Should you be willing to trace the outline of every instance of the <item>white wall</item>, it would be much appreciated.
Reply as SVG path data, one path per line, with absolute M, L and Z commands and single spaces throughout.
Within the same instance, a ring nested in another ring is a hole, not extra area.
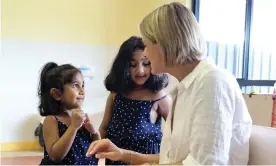
M 250 96 L 246 94 L 243 94 L 244 97 L 250 114 L 252 118 L 253 124 L 253 125 L 257 125 L 270 127 L 271 125 L 272 118 L 273 104 L 272 95 L 267 95 L 263 94 L 253 95 L 252 97 L 248 97 Z
M 104 87 L 103 81 L 110 64 L 117 52 L 117 47 L 104 46 L 82 45 L 38 42 L 12 41 L 4 40 L 2 43 L 2 54 L 0 57 L 0 96 L 1 114 L 0 118 L 1 122 L 0 132 L 1 132 L 0 142 L 12 142 L 31 141 L 35 140 L 34 131 L 38 124 L 41 118 L 40 118 L 37 107 L 38 102 L 37 93 L 37 89 L 40 69 L 47 61 L 53 61 L 59 64 L 67 63 L 71 63 L 74 65 L 87 65 L 91 67 L 95 67 L 95 75 L 93 80 L 86 82 L 86 99 L 84 103 L 84 110 L 90 114 L 93 114 L 104 110 L 105 105 L 105 101 L 108 94 Z

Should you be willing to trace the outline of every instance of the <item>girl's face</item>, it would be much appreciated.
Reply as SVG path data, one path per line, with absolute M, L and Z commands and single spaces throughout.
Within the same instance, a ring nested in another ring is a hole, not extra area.
M 85 98 L 84 81 L 83 77 L 81 73 L 77 73 L 74 77 L 72 81 L 72 83 L 66 84 L 64 87 L 64 91 L 61 97 L 63 104 L 66 108 L 66 109 L 70 109 L 81 108 L 82 105 Z
M 147 57 L 144 55 L 143 50 L 138 50 L 134 52 L 134 56 L 133 56 L 131 61 L 130 64 L 130 73 L 132 81 L 137 85 L 140 86 L 144 85 L 144 84 L 148 79 L 151 73 L 151 64 Z

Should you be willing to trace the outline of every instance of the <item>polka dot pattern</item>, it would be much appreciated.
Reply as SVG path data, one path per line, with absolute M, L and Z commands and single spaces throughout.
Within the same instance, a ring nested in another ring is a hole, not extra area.
M 160 149 L 160 145 L 162 137 L 161 126 L 161 117 L 158 118 L 155 124 L 152 123 L 150 119 L 150 114 L 152 107 L 156 101 L 160 100 L 165 97 L 165 96 L 157 100 L 150 101 L 132 100 L 125 97 L 119 94 L 115 96 L 113 108 L 111 121 L 108 127 L 107 132 L 107 137 L 116 145 L 121 148 L 126 149 L 145 154 L 158 154 Z M 107 164 L 114 165 L 126 165 L 125 163 L 118 161 L 107 161 Z
M 41 162 L 41 165 L 97 165 L 98 161 L 99 160 L 95 158 L 95 156 L 90 157 L 86 157 L 86 153 L 89 147 L 92 142 L 92 140 L 88 131 L 83 128 L 82 128 L 77 131 L 77 132 L 76 136 L 72 145 L 71 148 L 63 160 L 59 163 L 52 161 L 48 154 L 46 150 L 46 148 L 44 148 L 44 157 Z M 59 136 L 61 137 L 66 131 L 68 127 L 57 119 L 59 132 Z

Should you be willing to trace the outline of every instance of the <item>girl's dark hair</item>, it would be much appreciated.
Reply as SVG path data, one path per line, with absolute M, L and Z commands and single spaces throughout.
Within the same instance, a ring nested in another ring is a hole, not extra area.
M 61 108 L 62 104 L 61 101 L 56 100 L 51 96 L 50 91 L 53 87 L 54 88 L 58 89 L 62 93 L 64 89 L 64 85 L 65 85 L 72 82 L 74 77 L 77 73 L 81 73 L 81 71 L 75 67 L 69 64 L 66 64 L 58 66 L 57 64 L 53 62 L 49 62 L 43 66 L 40 76 L 39 84 L 38 88 L 39 104 L 38 108 L 41 116 L 56 115 L 60 114 L 63 110 Z
M 113 63 L 110 71 L 105 80 L 105 86 L 108 91 L 119 93 L 127 93 L 131 91 L 134 85 L 132 79 L 131 79 L 129 70 L 130 66 L 130 61 L 131 61 L 135 51 L 140 50 L 144 50 L 145 46 L 143 43 L 142 39 L 140 37 L 132 36 L 121 45 L 118 53 Z M 161 74 L 155 75 L 151 74 L 149 78 L 144 85 L 145 87 L 154 92 L 157 92 L 161 90 L 167 86 L 169 81 L 168 76 L 167 74 Z

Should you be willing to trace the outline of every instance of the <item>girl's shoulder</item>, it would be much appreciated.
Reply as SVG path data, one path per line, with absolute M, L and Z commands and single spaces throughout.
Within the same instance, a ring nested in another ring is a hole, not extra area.
M 44 123 L 48 123 L 46 122 L 52 123 L 57 121 L 57 120 L 56 116 L 51 115 L 47 115 L 49 116 L 46 116 L 43 122 Z
M 157 101 L 166 97 L 167 95 L 167 93 L 166 92 L 162 90 L 157 92 L 153 92 L 149 90 L 145 89 L 146 90 L 133 91 L 127 94 L 116 94 L 116 96 L 121 96 L 117 99 L 123 98 L 124 99 L 126 99 L 130 101 Z
M 49 115 L 47 116 L 46 116 L 43 122 L 43 129 L 50 129 L 58 125 L 58 123 L 55 117 L 53 116 Z
M 167 93 L 163 90 L 161 90 L 157 92 L 153 92 L 153 96 L 154 100 L 159 100 L 166 97 L 167 95 Z
M 156 101 L 158 101 L 166 97 L 167 95 L 167 93 L 163 90 L 157 91 L 159 92 L 153 92 L 150 90 L 149 90 L 145 92 L 140 92 L 144 94 L 141 96 L 147 96 L 147 100 Z
M 114 101 L 117 94 L 116 92 L 111 92 L 109 96 L 113 101 Z
M 68 126 L 70 125 L 70 123 L 71 119 L 67 116 L 62 116 L 58 115 L 54 116 L 53 115 L 50 115 L 46 116 L 46 117 L 44 121 L 44 123 L 49 123 L 58 124 L 58 122 L 59 122 Z

